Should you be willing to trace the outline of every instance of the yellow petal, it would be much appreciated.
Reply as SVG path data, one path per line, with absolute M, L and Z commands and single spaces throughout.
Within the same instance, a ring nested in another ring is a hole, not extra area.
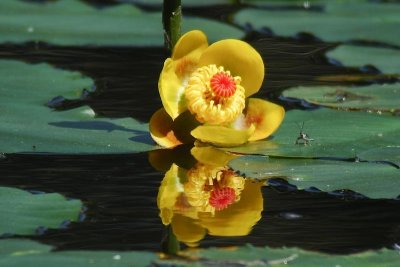
M 177 199 L 180 194 L 183 190 L 178 176 L 178 172 L 179 168 L 177 165 L 173 164 L 170 169 L 165 175 L 161 183 L 158 194 L 157 199 L 157 205 L 160 211 L 160 216 L 164 225 L 167 225 L 171 223 L 173 216 L 173 209 L 175 205 Z
M 245 88 L 247 97 L 257 92 L 260 88 L 264 78 L 264 63 L 259 53 L 255 49 L 245 42 L 233 39 L 225 39 L 212 44 L 203 53 L 199 62 L 199 66 L 206 66 L 212 64 L 223 67 L 231 72 L 232 76 L 240 76 L 242 80 L 240 85 Z
M 277 130 L 283 120 L 285 113 L 284 108 L 276 104 L 261 99 L 253 98 L 249 98 L 247 106 L 245 119 L 247 125 L 255 125 L 255 131 L 248 141 L 253 141 L 263 139 L 269 136 Z
M 180 114 L 186 110 L 186 102 L 184 96 L 185 80 L 198 64 L 199 59 L 204 50 L 208 47 L 207 38 L 203 32 L 195 30 L 196 31 L 191 31 L 183 35 L 178 41 L 175 47 L 171 58 L 169 58 L 165 61 L 163 69 L 160 75 L 158 87 L 162 102 L 165 109 L 172 119 L 175 119 Z
M 238 146 L 247 142 L 249 138 L 254 132 L 255 126 L 251 125 L 248 129 L 240 130 L 235 129 L 222 126 L 212 125 L 203 125 L 194 129 L 191 133 L 195 138 L 201 141 L 206 143 L 210 143 L 217 146 L 226 147 Z
M 173 158 L 170 157 L 170 151 L 172 151 L 172 149 L 159 149 L 157 150 L 153 150 L 148 152 L 148 160 L 151 166 L 158 171 L 163 172 L 165 172 L 169 170 L 173 163 Z
M 165 109 L 161 108 L 153 114 L 150 120 L 149 125 L 149 130 L 152 137 L 155 142 L 160 145 L 164 147 L 173 147 L 183 143 L 175 136 L 172 130 L 172 126 L 173 122 L 170 116 L 166 113 Z
M 233 154 L 216 148 L 211 146 L 205 146 L 203 147 L 194 147 L 191 149 L 191 153 L 196 160 L 204 164 L 220 167 L 227 166 L 228 162 L 239 156 Z
M 184 242 L 187 246 L 193 247 L 197 245 L 197 242 L 204 238 L 206 234 L 206 230 L 198 224 L 197 220 L 178 214 L 176 214 L 172 220 L 172 228 L 175 235 L 179 241 Z
M 189 55 L 192 56 L 197 57 L 193 54 L 198 54 L 198 58 L 202 51 L 204 50 L 208 47 L 208 43 L 206 35 L 201 31 L 197 30 L 193 30 L 193 31 L 188 32 L 181 36 L 181 37 L 176 44 L 173 51 L 172 58 L 173 60 L 177 60 Z
M 159 91 L 163 106 L 171 118 L 174 119 L 181 113 L 186 110 L 186 106 L 184 94 L 184 87 L 183 83 L 182 78 L 177 76 L 175 72 L 176 64 L 170 57 L 164 62 L 164 66 L 160 76 L 158 85 Z
M 263 209 L 263 198 L 261 192 L 261 188 L 265 182 L 257 182 L 247 179 L 243 191 L 242 191 L 240 200 L 222 211 L 216 212 L 214 217 L 206 214 L 200 214 L 199 218 L 202 226 L 208 229 L 210 235 L 217 236 L 243 236 L 249 234 L 252 228 L 261 218 L 261 213 Z

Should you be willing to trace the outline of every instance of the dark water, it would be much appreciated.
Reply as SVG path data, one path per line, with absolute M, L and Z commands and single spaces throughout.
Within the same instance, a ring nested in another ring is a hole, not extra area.
M 149 163 L 147 152 L 136 154 L 112 155 L 37 155 L 29 154 L 9 155 L 0 164 L 2 175 L 0 182 L 1 186 L 11 186 L 29 190 L 48 192 L 58 192 L 68 197 L 81 199 L 87 208 L 84 221 L 76 223 L 71 223 L 66 229 L 48 230 L 43 234 L 33 238 L 54 245 L 59 249 L 149 250 L 159 251 L 164 232 L 164 228 L 159 218 L 156 197 L 163 174 L 154 170 Z M 272 247 L 293 246 L 332 253 L 348 253 L 374 248 L 391 247 L 400 239 L 400 215 L 399 210 L 400 204 L 398 200 L 373 200 L 356 197 L 352 194 L 330 194 L 314 191 L 298 191 L 278 180 L 275 186 L 263 187 L 264 209 L 262 217 L 249 236 L 226 238 L 209 236 L 199 243 L 202 247 L 215 246 L 238 245 L 249 243 L 262 246 L 267 245 Z
M 1 178 L 0 185 L 45 192 L 58 192 L 70 198 L 82 199 L 86 208 L 81 222 L 72 223 L 63 229 L 50 229 L 33 238 L 54 245 L 60 250 L 73 249 L 142 250 L 160 251 L 165 230 L 159 218 L 156 198 L 159 186 L 164 174 L 156 170 L 148 163 L 148 153 L 131 154 L 89 155 L 31 154 L 10 154 L 0 161 Z M 309 190 L 301 191 L 281 181 L 276 181 L 275 185 L 263 188 L 264 209 L 262 218 L 247 237 L 226 238 L 209 236 L 200 242 L 200 247 L 250 244 L 271 247 L 293 246 L 331 253 L 348 253 L 385 247 L 392 248 L 394 244 L 400 241 L 400 200 L 372 200 L 347 192 L 332 194 Z M 60 110 L 72 108 L 82 105 L 90 105 L 100 116 L 115 117 L 132 117 L 147 122 L 153 112 L 161 106 L 157 88 L 157 80 L 163 62 L 167 55 L 162 48 L 80 47 L 63 47 L 37 43 L 29 43 L 20 45 L 0 45 L 0 58 L 15 59 L 33 63 L 46 62 L 60 68 L 79 71 L 95 80 L 95 91 L 80 99 L 60 101 L 55 107 Z M 266 63 L 266 80 L 258 96 L 282 104 L 288 109 L 301 108 L 314 108 L 299 102 L 279 99 L 280 92 L 287 87 L 299 85 L 336 84 L 347 84 L 343 82 L 316 81 L 316 77 L 327 75 L 343 75 L 376 73 L 373 67 L 362 70 L 346 68 L 330 63 L 323 55 L 326 50 L 333 48 L 336 44 L 324 43 L 305 35 L 298 39 L 284 39 L 253 32 L 246 38 L 262 55 Z

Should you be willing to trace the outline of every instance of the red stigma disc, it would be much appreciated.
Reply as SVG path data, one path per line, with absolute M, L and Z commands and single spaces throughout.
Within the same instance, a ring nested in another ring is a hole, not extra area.
M 234 202 L 236 196 L 235 195 L 235 191 L 234 189 L 229 187 L 224 187 L 226 188 L 217 188 L 212 191 L 209 200 L 210 205 L 216 209 L 216 210 L 220 210 L 224 209 Z
M 210 85 L 214 93 L 219 97 L 229 97 L 233 95 L 235 93 L 236 89 L 236 84 L 232 76 L 224 72 L 221 72 L 216 74 L 212 77 L 210 81 Z

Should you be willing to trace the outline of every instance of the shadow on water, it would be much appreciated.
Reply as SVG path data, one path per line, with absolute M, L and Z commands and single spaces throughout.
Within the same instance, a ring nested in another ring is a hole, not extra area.
M 53 122 L 47 123 L 50 125 L 63 128 L 73 128 L 77 129 L 94 130 L 100 130 L 109 132 L 116 131 L 120 131 L 129 132 L 137 134 L 146 134 L 147 132 L 136 130 L 131 129 L 108 122 L 104 121 L 62 121 L 58 122 Z
M 46 192 L 58 192 L 68 197 L 82 199 L 87 208 L 85 221 L 72 223 L 65 229 L 49 229 L 42 235 L 31 238 L 55 245 L 59 250 L 78 249 L 140 250 L 159 251 L 164 229 L 159 216 L 156 200 L 159 186 L 164 174 L 153 169 L 149 163 L 147 153 L 118 155 L 82 155 L 78 156 L 58 155 L 12 154 L 0 162 L 2 173 L 1 185 Z M 208 236 L 199 243 L 201 247 L 250 244 L 262 246 L 267 245 L 272 247 L 293 246 L 331 253 L 348 253 L 391 246 L 400 240 L 400 202 L 396 200 L 379 200 L 363 199 L 341 196 L 334 196 L 320 192 L 308 192 L 280 186 L 262 187 L 264 206 L 261 219 L 248 236 L 238 237 L 220 237 Z

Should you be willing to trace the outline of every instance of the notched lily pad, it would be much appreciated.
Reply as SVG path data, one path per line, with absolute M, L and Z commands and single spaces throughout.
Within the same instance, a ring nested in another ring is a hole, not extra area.
M 310 103 L 330 107 L 345 109 L 359 109 L 377 112 L 390 112 L 394 113 L 400 111 L 400 83 L 395 84 L 385 84 L 381 85 L 377 84 L 359 87 L 340 87 L 336 86 L 302 87 L 291 88 L 283 92 L 283 96 L 288 97 L 303 99 Z
M 285 178 L 292 184 L 296 185 L 300 189 L 306 189 L 312 187 L 328 192 L 339 190 L 351 190 L 371 198 L 397 198 L 400 194 L 400 170 L 392 166 L 384 164 L 364 162 L 355 162 L 324 160 L 300 159 L 269 158 L 257 156 L 244 156 L 233 160 L 228 164 L 232 168 L 246 174 L 246 176 L 258 179 Z
M 150 150 L 154 147 L 148 132 L 148 125 L 129 118 L 115 119 L 97 118 L 93 110 L 87 106 L 65 111 L 54 111 L 46 106 L 47 102 L 55 96 L 61 95 L 68 98 L 76 98 L 80 96 L 83 88 L 92 88 L 93 81 L 77 72 L 73 72 L 56 69 L 46 64 L 31 65 L 16 61 L 0 60 L 0 138 L 8 141 L 0 143 L 0 151 L 9 153 L 18 152 L 52 152 L 75 153 L 134 152 Z
M 82 205 L 81 201 L 77 200 L 67 200 L 61 195 L 56 193 L 42 194 L 32 194 L 28 192 L 14 188 L 0 187 L 0 213 L 2 214 L 2 218 L 0 221 L 0 234 L 9 234 L 30 235 L 35 234 L 35 230 L 39 227 L 50 228 L 58 228 L 65 221 L 77 221 Z

